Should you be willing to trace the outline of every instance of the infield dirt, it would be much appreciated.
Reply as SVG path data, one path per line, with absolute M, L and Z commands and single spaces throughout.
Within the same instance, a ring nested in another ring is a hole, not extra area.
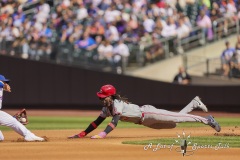
M 107 138 L 94 140 L 89 138 L 103 130 L 101 129 L 97 129 L 91 133 L 86 138 L 80 139 L 67 139 L 68 136 L 78 133 L 82 129 L 76 130 L 33 130 L 33 132 L 40 136 L 47 136 L 50 141 L 44 142 L 18 142 L 17 139 L 21 138 L 18 134 L 13 131 L 2 131 L 5 137 L 4 141 L 0 143 L 0 160 L 73 160 L 77 160 L 82 159 L 91 160 L 95 159 L 100 160 L 102 159 L 107 160 L 171 160 L 224 160 L 228 159 L 233 160 L 239 160 L 240 154 L 240 148 L 232 148 L 230 143 L 228 148 L 218 150 L 210 149 L 211 148 L 195 150 L 193 155 L 184 157 L 179 153 L 174 150 L 170 150 L 166 148 L 158 150 L 155 153 L 152 149 L 144 150 L 144 145 L 132 145 L 122 144 L 123 141 L 140 140 L 152 139 L 170 137 L 176 140 L 176 133 L 182 133 L 183 128 L 179 128 L 162 130 L 157 130 L 146 128 L 134 128 L 130 129 L 122 128 L 116 128 L 113 132 L 108 135 Z M 197 128 L 184 128 L 184 133 L 191 133 L 191 136 L 214 136 L 215 132 L 214 130 L 208 127 L 199 127 Z M 240 128 L 228 127 L 223 127 L 221 133 L 229 134 L 233 132 L 232 129 L 234 128 L 234 135 L 240 135 Z M 92 113 L 87 116 L 95 115 L 97 113 Z M 29 113 L 34 115 L 34 111 L 30 111 Z M 11 113 L 16 111 L 7 111 Z M 41 111 L 41 115 L 45 112 Z M 45 113 L 49 115 L 49 111 Z

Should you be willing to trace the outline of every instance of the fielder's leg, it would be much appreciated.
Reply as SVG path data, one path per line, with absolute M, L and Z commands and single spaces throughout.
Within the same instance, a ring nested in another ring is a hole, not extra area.
M 4 139 L 4 137 L 1 131 L 0 132 L 0 141 L 3 141 Z
M 32 132 L 31 132 L 22 124 L 18 121 L 14 117 L 3 111 L 0 111 L 0 125 L 6 126 L 11 128 L 16 132 L 25 138 L 26 141 L 44 141 L 44 139 L 40 137 L 35 136 Z
M 16 132 L 21 135 L 25 137 L 30 131 L 24 126 L 14 118 L 14 117 L 3 111 L 0 111 L 0 125 L 6 126 L 11 128 Z

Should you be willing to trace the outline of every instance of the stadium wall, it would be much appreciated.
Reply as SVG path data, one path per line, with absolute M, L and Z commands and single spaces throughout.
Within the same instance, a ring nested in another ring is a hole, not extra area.
M 12 93 L 4 93 L 3 109 L 6 108 L 21 108 L 23 107 L 31 109 L 87 109 L 91 110 L 100 109 L 101 107 L 96 94 L 100 87 L 105 84 L 113 84 L 118 90 L 118 92 L 124 96 L 128 97 L 131 102 L 141 105 L 146 104 L 151 104 L 157 106 L 155 107 L 171 110 L 179 110 L 189 103 L 196 95 L 201 97 L 210 110 L 215 111 L 220 110 L 218 111 L 240 112 L 240 100 L 239 96 L 240 86 L 186 86 L 156 81 L 149 80 L 133 77 L 89 70 L 69 66 L 59 65 L 43 62 L 38 62 L 0 55 L 0 74 L 4 75 L 11 80 Z

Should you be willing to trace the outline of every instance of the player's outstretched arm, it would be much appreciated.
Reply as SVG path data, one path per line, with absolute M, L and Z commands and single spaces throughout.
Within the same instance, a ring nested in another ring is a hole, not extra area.
M 99 126 L 106 118 L 104 118 L 100 116 L 96 119 L 96 120 L 89 124 L 89 125 L 86 130 L 81 132 L 78 134 L 68 137 L 69 138 L 82 138 L 86 136 L 87 134 L 91 132 Z
M 98 139 L 105 138 L 107 134 L 111 132 L 117 125 L 120 118 L 120 116 L 118 115 L 114 115 L 111 122 L 110 122 L 106 128 L 103 132 L 101 132 L 97 135 L 92 136 L 91 139 Z

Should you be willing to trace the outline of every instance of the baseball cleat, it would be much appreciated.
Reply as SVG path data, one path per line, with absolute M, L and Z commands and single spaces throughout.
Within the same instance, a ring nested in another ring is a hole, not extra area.
M 27 137 L 26 135 L 24 139 L 27 141 L 31 142 L 32 141 L 45 141 L 45 139 L 37 136 L 35 134 L 31 133 L 27 135 Z
M 216 121 L 215 120 L 213 116 L 209 115 L 207 118 L 208 122 L 208 126 L 209 125 L 218 132 L 222 131 L 221 130 L 221 128 L 218 122 Z
M 193 100 L 194 105 L 196 108 L 200 108 L 201 109 L 205 112 L 208 112 L 208 110 L 206 106 L 200 99 L 197 95 Z

